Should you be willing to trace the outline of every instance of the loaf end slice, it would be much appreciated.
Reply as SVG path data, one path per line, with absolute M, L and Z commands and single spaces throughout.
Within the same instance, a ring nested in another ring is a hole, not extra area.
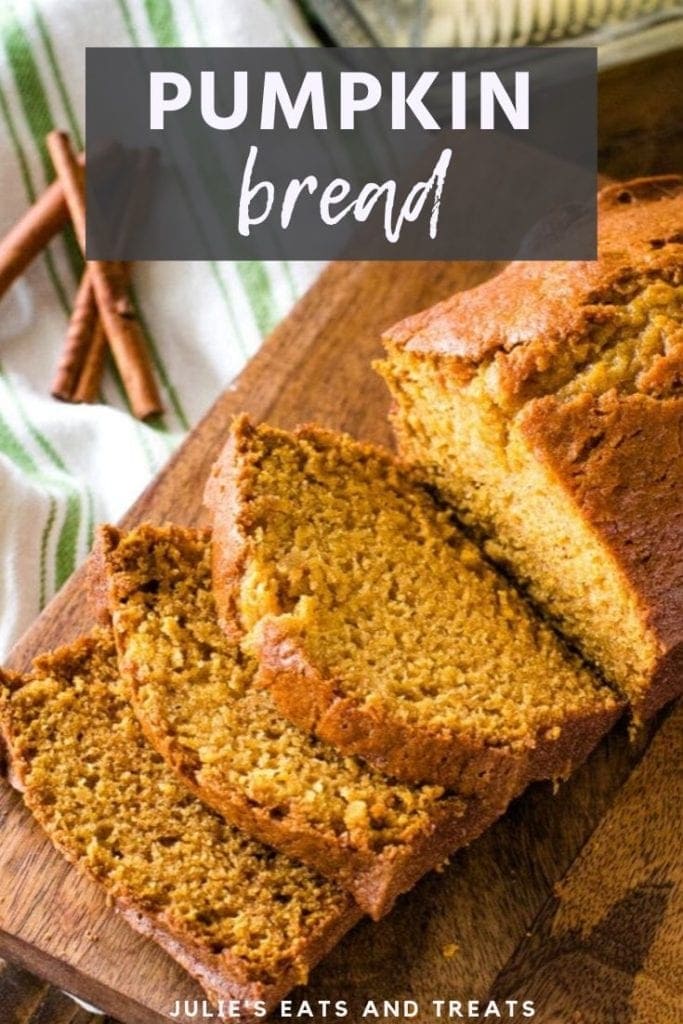
M 602 190 L 598 203 L 598 260 L 587 262 L 513 263 L 495 278 L 396 325 L 385 336 L 386 359 L 379 366 L 393 397 L 392 421 L 402 455 L 457 508 L 458 515 L 487 542 L 487 552 L 509 572 L 630 703 L 636 719 L 646 718 L 683 689 L 683 208 L 683 178 L 668 176 L 629 182 Z
M 472 840 L 505 809 L 496 800 L 465 798 L 433 785 L 408 785 L 393 781 L 298 729 L 280 715 L 268 691 L 254 687 L 257 663 L 224 634 L 218 624 L 211 584 L 211 554 L 208 534 L 171 525 L 162 527 L 142 526 L 125 535 L 111 526 L 100 529 L 98 548 L 119 655 L 119 669 L 137 717 L 149 741 L 200 798 L 250 835 L 304 861 L 350 890 L 361 907 L 376 919 L 388 911 L 398 895 L 459 848 Z
M 534 778 L 563 777 L 584 757 L 621 712 L 611 691 L 588 671 L 454 524 L 448 512 L 388 453 L 312 426 L 291 433 L 237 419 L 207 488 L 207 502 L 213 518 L 213 585 L 224 619 L 236 620 L 260 662 L 259 679 L 288 718 L 346 753 L 360 755 L 385 772 L 410 781 L 430 781 L 469 794 L 495 793 L 508 800 Z
M 153 938 L 199 981 L 212 1001 L 241 999 L 246 1017 L 252 1015 L 257 1000 L 271 1007 L 293 986 L 305 980 L 310 969 L 360 917 L 349 895 L 303 866 L 247 838 L 198 801 L 177 779 L 146 741 L 120 687 L 113 636 L 102 630 L 37 661 L 26 678 L 0 676 L 0 721 L 15 780 L 29 808 L 60 852 L 82 872 L 100 883 L 110 899 L 135 929 Z

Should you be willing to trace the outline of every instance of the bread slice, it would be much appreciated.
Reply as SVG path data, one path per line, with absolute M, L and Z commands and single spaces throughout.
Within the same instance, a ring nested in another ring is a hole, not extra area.
M 156 941 L 197 978 L 213 1001 L 242 999 L 244 1017 L 252 1017 L 258 1000 L 271 1007 L 294 985 L 305 980 L 310 967 L 358 920 L 360 913 L 348 894 L 309 869 L 251 840 L 205 807 L 182 785 L 146 741 L 122 692 L 112 634 L 103 630 L 37 660 L 27 678 L 0 676 L 0 721 L 15 780 L 23 788 L 25 802 L 55 845 L 80 871 L 96 879 L 133 927 Z
M 385 337 L 386 359 L 379 367 L 394 397 L 392 420 L 402 456 L 417 467 L 453 504 L 464 521 L 489 540 L 487 552 L 513 574 L 575 644 L 630 701 L 637 718 L 646 718 L 683 689 L 683 178 L 641 179 L 604 190 L 599 197 L 599 260 L 591 262 L 515 263 L 487 283 L 462 293 L 394 327 Z
M 407 780 L 434 782 L 469 795 L 493 792 L 508 799 L 533 779 L 564 776 L 584 757 L 619 714 L 619 704 L 608 688 L 591 674 L 451 521 L 449 515 L 388 453 L 315 427 L 304 427 L 292 434 L 265 426 L 255 427 L 244 417 L 237 420 L 207 488 L 207 502 L 212 513 L 214 586 L 225 625 L 239 622 L 260 662 L 259 678 L 286 717 L 347 753 L 363 756 L 381 770 Z
M 482 831 L 504 808 L 494 802 L 447 793 L 438 785 L 411 786 L 392 781 L 297 729 L 279 714 L 269 693 L 254 687 L 256 663 L 227 638 L 218 625 L 211 585 L 210 547 L 207 534 L 174 526 L 142 526 L 125 535 L 111 526 L 100 530 L 98 548 L 107 584 L 107 597 L 119 653 L 119 669 L 138 719 L 148 739 L 187 784 L 204 801 L 251 835 L 305 862 L 349 889 L 361 907 L 376 919 L 389 910 L 398 894 L 410 888 L 416 880 Z

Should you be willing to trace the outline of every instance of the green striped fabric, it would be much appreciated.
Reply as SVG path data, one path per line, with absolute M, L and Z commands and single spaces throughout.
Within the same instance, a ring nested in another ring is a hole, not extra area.
M 0 302 L 0 659 L 87 553 L 96 522 L 117 519 L 169 457 L 182 438 L 257 349 L 265 335 L 313 279 L 320 266 L 308 263 L 147 263 L 134 267 L 134 293 L 167 412 L 157 424 L 140 424 L 129 413 L 120 379 L 109 366 L 98 405 L 72 407 L 49 398 L 49 389 L 83 262 L 71 232 L 64 233 Z M 290 0 L 1 0 L 0 21 L 0 233 L 11 225 L 52 178 L 43 135 L 53 127 L 67 129 L 80 147 L 83 141 L 85 47 L 92 46 L 312 45 L 313 40 Z

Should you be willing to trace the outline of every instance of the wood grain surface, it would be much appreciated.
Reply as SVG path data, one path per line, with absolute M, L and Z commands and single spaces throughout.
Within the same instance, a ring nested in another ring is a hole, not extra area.
M 361 923 L 320 966 L 296 999 L 350 998 L 348 1022 L 356 1024 L 365 999 L 412 999 L 421 1003 L 420 1021 L 435 1020 L 431 999 L 535 998 L 541 1024 L 672 1024 L 683 1017 L 680 1002 L 681 907 L 680 766 L 683 712 L 678 708 L 631 742 L 623 722 L 557 795 L 546 784 L 532 787 L 497 825 L 438 874 L 426 878 L 381 924 Z M 201 487 L 233 414 L 242 410 L 285 427 L 309 418 L 375 441 L 388 441 L 386 392 L 367 365 L 379 353 L 378 333 L 393 321 L 497 271 L 491 264 L 348 264 L 332 264 L 216 405 L 126 517 L 125 523 L 172 520 L 189 524 L 201 521 Z M 0 954 L 23 967 L 0 969 L 0 1021 L 4 1024 L 91 1024 L 92 1017 L 25 973 L 25 968 L 93 1003 L 127 1024 L 159 1024 L 177 1000 L 202 999 L 199 988 L 152 943 L 137 936 L 109 909 L 95 885 L 78 877 L 56 854 L 9 787 L 0 785 Z M 683 61 L 680 53 L 606 75 L 601 86 L 601 157 L 605 173 L 633 174 L 683 169 Z M 12 665 L 23 668 L 34 654 L 82 633 L 91 624 L 80 570 L 12 652 Z
M 77 1005 L 75 1001 L 46 982 L 40 980 L 23 969 L 10 963 L 0 961 L 0 1007 L 2 1024 L 76 1024 L 117 1024 L 112 1018 L 103 1019 L 100 1015 L 89 1012 Z
M 680 821 L 683 804 L 683 705 L 679 702 L 657 733 L 647 753 L 619 793 L 609 811 L 539 916 L 532 933 L 525 938 L 494 984 L 491 992 L 497 999 L 533 998 L 541 1021 L 602 1022 L 606 1024 L 677 1024 L 683 1020 L 683 835 Z

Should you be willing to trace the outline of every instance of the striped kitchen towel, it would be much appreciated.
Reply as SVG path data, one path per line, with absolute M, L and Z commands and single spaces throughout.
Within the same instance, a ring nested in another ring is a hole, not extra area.
M 265 333 L 283 316 L 320 269 L 313 263 L 147 263 L 134 268 L 134 291 L 167 411 L 160 425 L 142 425 L 129 414 L 119 380 L 108 370 L 100 405 L 77 406 L 58 403 L 48 395 L 82 264 L 72 240 L 59 238 L 0 302 L 0 659 L 87 554 L 97 521 L 116 520 L 164 463 L 187 432 L 258 347 Z M 0 0 L 0 233 L 12 224 L 53 176 L 43 137 L 51 127 L 66 128 L 82 146 L 84 123 L 84 53 L 86 46 L 311 45 L 315 41 L 291 0 Z

